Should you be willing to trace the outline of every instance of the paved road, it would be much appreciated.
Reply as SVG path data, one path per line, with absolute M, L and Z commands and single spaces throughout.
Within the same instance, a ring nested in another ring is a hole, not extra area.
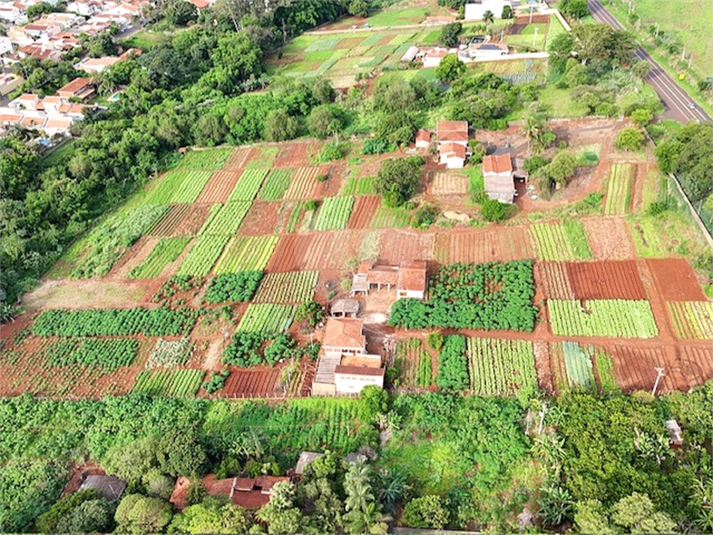
M 681 122 L 700 121 L 711 121 L 710 117 L 697 105 L 693 109 L 689 106 L 692 102 L 689 96 L 668 75 L 658 64 L 645 49 L 639 46 L 636 52 L 637 57 L 650 63 L 651 69 L 646 81 L 651 85 L 663 103 L 666 110 L 664 114 Z M 589 9 L 595 20 L 609 25 L 616 29 L 621 30 L 625 29 L 602 5 L 598 0 L 588 0 Z

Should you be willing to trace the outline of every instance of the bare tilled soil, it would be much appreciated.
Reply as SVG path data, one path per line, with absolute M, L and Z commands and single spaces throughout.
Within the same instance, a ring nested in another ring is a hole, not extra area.
M 218 203 L 223 203 L 227 201 L 239 179 L 241 172 L 237 171 L 220 171 L 213 174 L 207 183 L 205 187 L 196 200 L 196 203 L 207 203 L 211 204 Z
M 688 261 L 684 259 L 649 259 L 646 262 L 652 274 L 661 293 L 660 294 L 663 299 L 669 301 L 703 301 L 707 300 L 697 280 L 696 275 Z
M 609 262 L 567 263 L 566 268 L 572 284 L 573 292 L 576 299 L 627 299 L 640 300 L 648 298 L 635 261 L 613 261 Z

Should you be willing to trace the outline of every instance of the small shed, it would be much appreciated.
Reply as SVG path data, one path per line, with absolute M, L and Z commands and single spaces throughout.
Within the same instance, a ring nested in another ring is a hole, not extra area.
M 402 261 L 399 267 L 399 275 L 397 287 L 397 298 L 405 298 L 424 299 L 426 294 L 427 286 L 427 263 L 424 261 Z
M 408 49 L 404 54 L 401 59 L 401 62 L 408 63 L 409 63 L 415 60 L 417 55 L 419 51 L 418 47 L 414 46 L 412 46 L 408 48 Z
M 425 129 L 419 129 L 416 136 L 415 145 L 416 149 L 429 149 L 431 142 L 431 132 Z
M 677 421 L 673 419 L 665 421 L 665 425 L 669 433 L 669 444 L 673 447 L 679 447 L 683 445 L 683 439 L 681 435 L 682 431 Z
M 97 489 L 107 500 L 114 502 L 118 501 L 127 486 L 127 483 L 114 476 L 100 475 L 88 475 L 78 490 Z
M 350 316 L 354 318 L 356 317 L 359 311 L 359 302 L 355 300 L 349 299 L 339 299 L 334 301 L 330 308 L 331 315 L 335 317 L 345 317 Z
M 302 452 L 298 460 L 294 470 L 294 474 L 298 476 L 302 476 L 308 465 L 309 465 L 316 459 L 325 455 L 323 453 L 311 452 Z

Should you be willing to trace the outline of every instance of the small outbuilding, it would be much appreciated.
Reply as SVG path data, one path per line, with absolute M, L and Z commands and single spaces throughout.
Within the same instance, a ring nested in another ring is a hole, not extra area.
M 448 169 L 458 169 L 464 167 L 467 156 L 467 152 L 466 147 L 461 144 L 452 142 L 441 143 L 439 151 L 439 163 L 445 164 Z
M 514 198 L 515 192 L 512 162 L 511 157 L 509 153 L 488 155 L 483 158 L 483 172 L 485 191 L 489 198 L 493 200 L 497 200 L 504 203 L 512 203 Z
M 114 502 L 118 501 L 127 486 L 127 483 L 114 476 L 102 475 L 88 475 L 78 490 L 96 489 L 108 500 Z
M 429 149 L 431 142 L 431 136 L 432 138 L 431 132 L 425 129 L 419 129 L 416 136 L 415 145 L 416 149 Z
M 347 299 L 338 299 L 333 302 L 330 308 L 330 312 L 333 317 L 345 317 L 349 316 L 355 319 L 359 311 L 359 303 L 357 300 Z
M 427 265 L 426 261 L 410 261 L 412 262 L 402 261 L 399 267 L 399 276 L 397 286 L 397 298 L 404 298 L 425 299 L 427 287 Z
M 408 63 L 409 63 L 415 60 L 417 56 L 419 51 L 418 47 L 414 46 L 411 46 L 404 54 L 401 59 L 401 62 Z
M 325 455 L 323 453 L 311 452 L 302 452 L 298 460 L 293 473 L 297 476 L 302 476 L 307 467 L 316 459 Z

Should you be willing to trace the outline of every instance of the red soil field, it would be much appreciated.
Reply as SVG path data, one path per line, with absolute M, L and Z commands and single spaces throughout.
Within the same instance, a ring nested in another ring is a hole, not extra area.
M 527 227 L 500 227 L 502 228 L 472 230 L 447 234 L 439 234 L 436 245 L 436 260 L 443 263 L 452 263 L 461 262 L 476 263 L 494 261 L 505 261 L 535 257 Z
M 574 263 L 566 263 L 566 268 L 573 290 L 576 299 L 622 299 L 643 300 L 647 298 L 646 292 L 635 261 L 627 261 L 590 262 Z
M 697 280 L 695 272 L 686 259 L 649 259 L 646 262 L 654 278 L 661 296 L 664 300 L 671 301 L 705 301 L 706 299 Z
M 211 206 L 210 204 L 194 204 L 191 208 L 190 212 L 186 218 L 177 226 L 174 232 L 174 236 L 193 236 L 197 234 L 204 224 L 210 212 Z
M 332 235 L 328 233 L 318 233 L 307 235 L 285 235 L 281 236 L 280 240 L 268 264 L 266 271 L 271 272 L 297 271 L 303 269 L 317 269 L 322 268 L 317 261 L 323 257 L 328 245 L 328 241 Z
M 259 397 L 270 396 L 276 393 L 275 389 L 280 376 L 281 368 L 262 367 L 253 369 L 231 368 L 231 372 L 220 395 L 231 397 Z
M 581 220 L 587 232 L 591 249 L 596 260 L 618 260 L 631 259 L 635 258 L 635 252 L 627 226 L 623 218 L 610 218 L 598 217 L 596 218 L 584 218 Z
M 196 200 L 195 203 L 223 203 L 227 201 L 238 180 L 240 173 L 227 171 L 221 171 L 213 173 Z
M 238 234 L 242 236 L 254 236 L 271 235 L 276 227 L 279 217 L 278 213 L 281 203 L 279 202 L 254 201 L 241 225 L 239 229 Z
M 567 268 L 566 263 L 562 262 L 540 262 L 536 264 L 539 268 L 541 275 L 543 289 L 546 297 L 552 299 L 575 299 L 575 295 Z
M 398 265 L 400 261 L 425 260 L 431 260 L 435 238 L 435 234 L 424 234 L 411 231 L 401 230 L 390 230 L 382 233 L 379 245 L 379 253 L 378 258 L 381 262 Z
M 713 345 L 706 341 L 699 345 L 681 345 L 679 357 L 681 374 L 688 382 L 689 388 L 700 385 L 704 382 L 713 378 Z
M 190 205 L 186 204 L 178 204 L 172 206 L 169 210 L 154 226 L 147 234 L 151 236 L 171 236 L 190 211 Z
M 223 167 L 224 170 L 238 170 L 242 168 L 246 164 L 246 160 L 248 156 L 253 149 L 249 147 L 236 147 L 232 153 L 227 160 Z
M 657 345 L 652 347 L 650 343 L 646 345 L 628 343 L 624 346 L 615 346 L 606 351 L 612 357 L 614 364 L 614 374 L 618 384 L 624 393 L 636 390 L 646 390 L 650 392 L 654 385 L 657 375 L 654 367 L 664 367 L 665 375 L 660 381 L 657 393 L 664 393 L 676 390 L 688 390 L 688 383 L 680 373 L 680 365 L 675 356 L 675 347 Z
M 353 229 L 364 229 L 368 227 L 373 216 L 381 201 L 379 196 L 373 195 L 375 196 L 368 195 L 370 196 L 357 196 L 355 202 L 348 225 L 348 228 Z
M 280 150 L 275 159 L 273 167 L 279 168 L 286 167 L 293 167 L 310 166 L 309 159 L 310 150 L 314 147 L 316 150 L 316 144 L 312 141 L 293 141 L 280 144 Z

